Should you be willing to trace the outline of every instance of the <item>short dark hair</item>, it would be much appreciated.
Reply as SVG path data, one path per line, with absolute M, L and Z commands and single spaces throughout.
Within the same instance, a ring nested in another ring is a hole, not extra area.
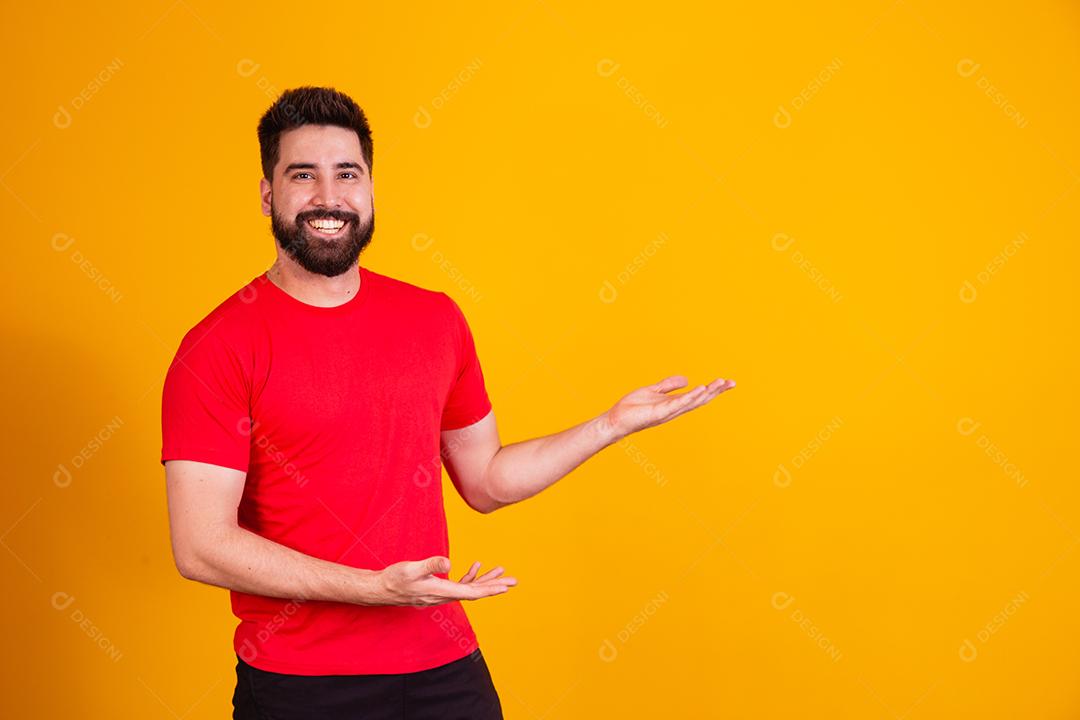
M 279 159 L 280 133 L 308 124 L 337 126 L 355 131 L 359 138 L 363 157 L 370 173 L 373 168 L 373 142 L 370 128 L 363 110 L 347 95 L 333 88 L 306 86 L 285 90 L 264 114 L 257 125 L 263 175 L 268 181 L 272 181 L 272 173 Z

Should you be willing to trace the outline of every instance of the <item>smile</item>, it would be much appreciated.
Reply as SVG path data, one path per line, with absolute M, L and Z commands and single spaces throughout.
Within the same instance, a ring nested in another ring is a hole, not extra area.
M 319 234 L 331 236 L 338 234 L 347 223 L 346 221 L 329 219 L 315 219 L 307 221 L 307 224 Z

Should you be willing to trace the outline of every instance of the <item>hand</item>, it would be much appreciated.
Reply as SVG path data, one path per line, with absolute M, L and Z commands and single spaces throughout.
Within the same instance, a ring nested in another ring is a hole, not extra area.
M 506 592 L 518 582 L 513 577 L 501 577 L 504 570 L 500 565 L 477 578 L 476 573 L 480 566 L 479 562 L 474 563 L 469 572 L 456 582 L 435 575 L 449 571 L 450 561 L 447 557 L 436 556 L 419 561 L 406 561 L 393 564 L 378 573 L 380 594 L 385 601 L 380 604 L 426 606 L 443 604 L 457 600 L 474 600 Z
M 624 396 L 603 417 L 617 440 L 636 431 L 664 423 L 684 413 L 706 404 L 721 393 L 735 386 L 735 380 L 716 379 L 708 385 L 700 385 L 684 393 L 667 395 L 669 391 L 687 386 L 687 377 L 677 375 L 666 378 L 655 384 L 638 389 Z

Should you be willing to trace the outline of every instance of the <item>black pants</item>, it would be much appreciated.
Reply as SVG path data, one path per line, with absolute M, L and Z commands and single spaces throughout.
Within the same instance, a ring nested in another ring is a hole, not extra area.
M 481 651 L 477 649 L 469 655 L 441 666 L 413 673 L 358 675 L 320 675 L 310 676 L 275 673 L 255 668 L 237 657 L 237 681 L 233 699 L 235 720 L 502 720 L 501 704 Z

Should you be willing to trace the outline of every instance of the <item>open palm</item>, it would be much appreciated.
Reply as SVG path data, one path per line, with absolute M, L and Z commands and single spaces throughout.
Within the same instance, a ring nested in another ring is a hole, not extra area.
M 666 393 L 687 386 L 686 376 L 676 375 L 665 378 L 657 383 L 633 391 L 619 400 L 606 414 L 609 423 L 619 437 L 623 437 L 639 430 L 664 423 L 684 413 L 706 404 L 721 393 L 735 386 L 735 381 L 719 378 L 706 385 L 699 385 L 688 391 L 672 395 Z

